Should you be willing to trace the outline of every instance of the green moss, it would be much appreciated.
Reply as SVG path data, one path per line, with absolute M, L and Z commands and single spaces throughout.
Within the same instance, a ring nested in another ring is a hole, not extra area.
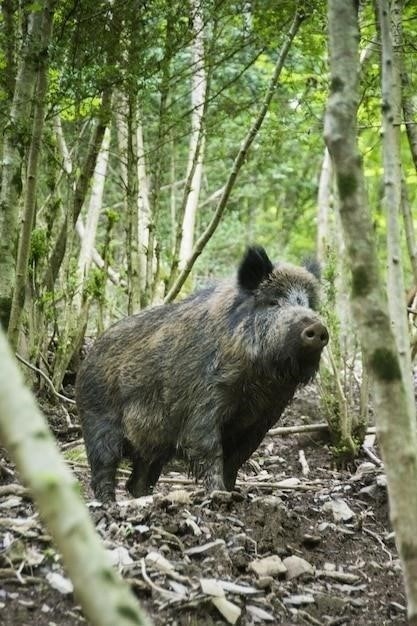
M 331 81 L 330 89 L 331 93 L 335 93 L 343 91 L 344 87 L 344 82 L 338 77 L 334 77 Z
M 352 293 L 353 297 L 357 297 L 366 295 L 368 293 L 371 286 L 369 279 L 369 273 L 366 267 L 362 266 L 357 266 L 352 272 Z
M 106 582 L 114 584 L 115 580 L 116 580 L 114 571 L 111 569 L 103 569 L 101 572 L 101 578 Z
M 357 188 L 357 180 L 355 176 L 350 174 L 345 175 L 339 174 L 337 178 L 338 187 L 339 193 L 341 200 L 351 195 L 356 192 Z
M 11 305 L 11 297 L 5 296 L 0 298 L 0 323 L 4 331 L 7 331 L 8 324 L 10 315 Z
M 47 432 L 49 431 L 41 430 L 34 433 L 33 434 L 33 438 L 37 440 L 45 440 L 49 438 L 49 433 Z
M 44 486 L 47 490 L 54 491 L 60 488 L 60 482 L 54 474 L 48 473 L 49 474 L 44 473 L 42 476 L 42 481 L 44 485 Z
M 140 622 L 140 618 L 137 612 L 132 607 L 124 605 L 119 605 L 117 608 L 118 613 L 124 618 L 132 621 L 132 624 L 139 624 Z
M 370 362 L 372 368 L 377 377 L 380 379 L 388 382 L 401 379 L 401 372 L 398 359 L 393 352 L 386 348 L 377 348 L 372 355 Z

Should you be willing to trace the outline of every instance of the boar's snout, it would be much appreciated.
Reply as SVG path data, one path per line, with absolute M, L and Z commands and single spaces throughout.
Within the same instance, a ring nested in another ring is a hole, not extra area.
M 329 339 L 329 335 L 327 329 L 321 322 L 317 321 L 308 326 L 302 331 L 301 335 L 301 339 L 303 347 L 313 350 L 321 351 L 327 344 Z

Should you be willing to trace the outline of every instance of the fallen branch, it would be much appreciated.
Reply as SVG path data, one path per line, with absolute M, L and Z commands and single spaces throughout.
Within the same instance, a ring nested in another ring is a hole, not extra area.
M 30 369 L 34 371 L 40 375 L 47 383 L 50 387 L 54 395 L 60 399 L 68 403 L 75 405 L 75 401 L 59 393 L 55 388 L 52 382 L 46 375 L 43 371 L 27 361 L 21 356 L 17 353 L 15 353 L 16 358 L 22 363 Z
M 148 575 L 146 571 L 145 559 L 143 557 L 141 560 L 141 571 L 143 579 L 149 586 L 153 590 L 170 599 L 178 599 L 178 594 L 163 588 L 159 586 L 152 581 Z
M 269 430 L 267 434 L 273 436 L 277 435 L 282 436 L 293 434 L 299 434 L 311 432 L 315 432 L 328 431 L 329 427 L 327 423 L 317 423 L 315 424 L 301 425 L 297 426 L 283 427 L 279 427 Z M 376 432 L 375 427 L 369 427 L 367 430 L 367 434 L 375 434 Z
M 359 581 L 360 577 L 357 575 L 345 572 L 321 570 L 316 570 L 314 575 L 318 578 L 326 578 L 337 581 L 344 584 L 353 584 Z
M 63 450 L 67 450 L 84 444 L 84 439 L 82 438 L 80 438 L 73 441 L 64 443 L 60 445 L 60 449 Z

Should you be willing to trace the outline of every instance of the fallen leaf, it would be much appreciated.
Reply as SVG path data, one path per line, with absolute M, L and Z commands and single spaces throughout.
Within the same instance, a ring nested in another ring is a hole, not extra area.
M 56 572 L 50 572 L 46 575 L 46 579 L 51 587 L 58 591 L 62 594 L 68 594 L 73 592 L 73 585 L 70 579 L 66 578 L 60 574 Z
M 202 590 L 205 594 L 217 597 L 225 597 L 224 591 L 222 587 L 217 580 L 213 579 L 200 579 L 200 585 Z
M 225 591 L 236 594 L 245 596 L 249 595 L 260 594 L 260 589 L 247 585 L 241 585 L 228 581 L 219 580 L 218 583 L 222 588 Z
M 182 575 L 177 572 L 171 562 L 166 559 L 163 555 L 155 551 L 151 551 L 153 552 L 149 552 L 145 558 L 146 563 L 149 564 L 161 572 L 180 582 L 188 581 L 187 577 Z
M 211 600 L 218 610 L 223 616 L 230 624 L 235 624 L 239 618 L 241 614 L 241 609 L 239 607 L 223 597 L 213 597 Z
M 314 603 L 314 599 L 313 595 L 309 594 L 299 594 L 297 595 L 292 595 L 288 597 L 283 599 L 284 604 L 288 604 L 294 606 L 301 606 L 301 605 Z
M 254 622 L 267 621 L 276 622 L 275 617 L 267 612 L 261 608 L 253 605 L 246 605 L 246 610 L 252 617 Z

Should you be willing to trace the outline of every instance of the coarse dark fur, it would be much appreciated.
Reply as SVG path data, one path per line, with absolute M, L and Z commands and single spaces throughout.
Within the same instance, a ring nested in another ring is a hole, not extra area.
M 126 487 L 133 496 L 145 495 L 157 481 L 165 463 L 177 454 L 188 460 L 195 476 L 203 478 L 208 489 L 233 489 L 238 470 L 259 445 L 268 430 L 277 420 L 293 396 L 298 385 L 307 383 L 317 371 L 322 349 L 328 340 L 327 331 L 314 311 L 318 298 L 318 281 L 307 269 L 283 263 L 273 265 L 262 247 L 248 248 L 239 268 L 237 279 L 220 282 L 216 286 L 197 292 L 180 302 L 151 308 L 117 322 L 98 339 L 79 370 L 76 386 L 76 398 L 92 475 L 92 486 L 98 500 L 114 500 L 116 470 L 122 458 L 130 458 L 133 468 Z

